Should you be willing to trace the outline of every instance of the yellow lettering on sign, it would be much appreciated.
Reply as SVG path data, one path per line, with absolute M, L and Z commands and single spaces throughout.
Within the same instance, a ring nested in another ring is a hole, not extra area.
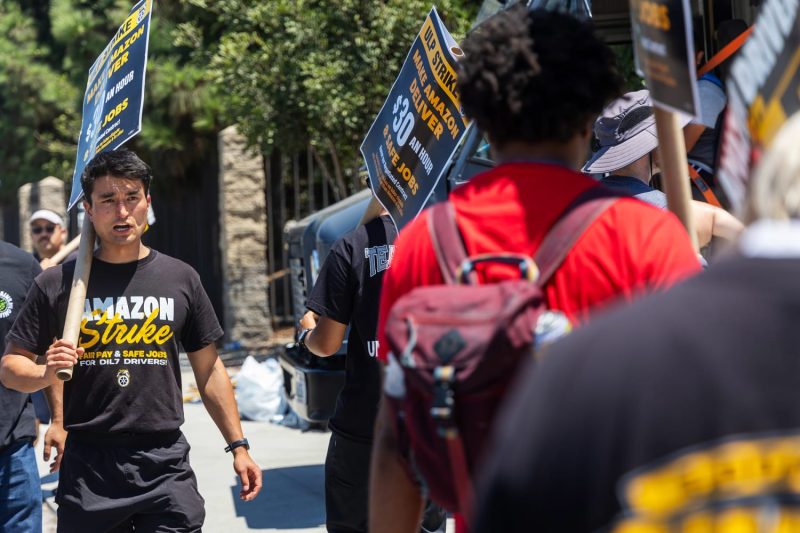
M 447 60 L 449 56 L 443 51 L 434 27 L 432 18 L 428 17 L 423 25 L 421 33 L 423 46 L 435 80 L 444 93 L 446 94 L 457 110 L 460 108 L 460 95 L 456 87 L 457 77 L 456 73 Z M 466 118 L 460 117 L 465 126 L 467 123 Z

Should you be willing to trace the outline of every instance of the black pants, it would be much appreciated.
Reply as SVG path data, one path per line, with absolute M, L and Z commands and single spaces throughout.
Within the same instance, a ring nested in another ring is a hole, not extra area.
M 329 442 L 325 467 L 326 526 L 329 533 L 342 533 L 367 532 L 369 470 L 371 457 L 371 444 L 358 442 L 333 433 Z M 425 510 L 422 532 L 445 531 L 446 513 L 433 502 L 428 502 Z
M 110 532 L 187 533 L 200 531 L 205 517 L 204 502 L 198 491 L 196 479 L 188 461 L 189 445 L 180 430 L 163 434 L 92 435 L 70 433 L 66 444 L 57 493 L 59 533 Z
M 329 533 L 367 532 L 367 502 L 371 445 L 348 439 L 333 432 L 330 439 L 325 465 L 326 526 Z

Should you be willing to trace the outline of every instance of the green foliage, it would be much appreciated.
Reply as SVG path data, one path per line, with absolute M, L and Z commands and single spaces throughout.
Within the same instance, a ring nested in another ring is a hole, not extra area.
M 43 178 L 46 174 L 64 175 L 70 171 L 69 152 L 75 150 L 71 146 L 71 128 L 76 119 L 74 101 L 79 98 L 76 90 L 64 74 L 50 67 L 47 62 L 48 50 L 38 43 L 36 28 L 32 20 L 13 3 L 0 0 L 0 137 L 3 141 L 0 145 L 0 196 L 6 197 L 15 193 L 18 186 L 26 181 Z
M 625 45 L 613 45 L 612 50 L 614 51 L 619 69 L 622 74 L 625 81 L 625 92 L 642 90 L 646 88 L 644 79 L 637 74 L 635 67 L 635 63 L 633 47 L 630 43 Z
M 129 12 L 134 0 L 37 0 L 33 2 L 0 0 L 0 137 L 4 141 L 0 147 L 0 197 L 7 199 L 15 194 L 20 184 L 52 174 L 66 181 L 71 181 L 80 126 L 81 103 L 89 68 Z M 189 180 L 188 169 L 214 149 L 222 105 L 206 79 L 205 64 L 196 60 L 192 47 L 176 46 L 175 38 L 181 24 L 202 19 L 203 13 L 195 7 L 156 0 L 151 26 L 143 130 L 130 144 L 154 167 L 162 182 L 177 186 Z
M 249 0 L 182 0 L 211 14 L 220 23 L 210 30 L 195 24 L 181 25 L 179 41 L 195 45 L 195 53 L 208 59 L 208 75 L 224 98 L 225 120 L 238 125 L 250 142 L 266 151 L 276 147 L 286 151 L 301 149 L 311 142 L 321 151 L 341 160 L 342 165 L 351 175 L 360 164 L 359 145 L 386 96 L 431 6 L 427 0 L 391 0 L 367 3 L 362 0 L 275 0 L 268 2 Z M 447 18 L 449 29 L 457 35 L 465 32 L 474 17 L 474 8 L 466 8 L 467 1 L 445 0 L 438 4 L 439 13 Z M 210 50 L 201 46 L 217 38 L 219 44 Z
M 387 94 L 432 4 L 427 0 L 384 0 L 377 2 L 354 0 L 155 0 L 150 39 L 143 131 L 129 144 L 153 166 L 160 185 L 183 186 L 191 180 L 192 169 L 214 154 L 217 132 L 223 127 L 237 123 L 250 142 L 266 152 L 276 147 L 288 152 L 312 143 L 341 181 L 341 174 L 352 175 L 361 163 L 358 147 Z M 0 0 L 0 155 L 0 196 L 11 197 L 20 184 L 52 174 L 69 182 L 74 164 L 82 100 L 88 69 L 129 11 L 134 0 Z M 436 5 L 450 30 L 459 38 L 472 23 L 478 6 L 468 0 L 443 0 Z

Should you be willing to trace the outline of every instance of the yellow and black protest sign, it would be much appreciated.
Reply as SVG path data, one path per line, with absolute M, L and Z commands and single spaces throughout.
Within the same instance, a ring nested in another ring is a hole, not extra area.
M 80 177 L 85 166 L 95 154 L 108 150 L 114 150 L 140 132 L 141 128 L 150 22 L 152 9 L 152 0 L 140 0 L 132 8 L 128 16 L 90 68 L 83 102 L 81 130 L 68 210 L 72 208 L 81 197 Z
M 462 52 L 441 21 L 435 9 L 432 9 L 413 44 L 388 97 L 361 145 L 361 151 L 365 160 L 373 193 L 390 214 L 396 226 L 400 229 L 419 214 L 445 170 L 469 123 L 461 111 L 456 72 L 456 61 Z
M 722 138 L 718 176 L 731 203 L 736 207 L 742 207 L 751 170 L 758 160 L 760 155 L 771 143 L 774 137 L 787 118 L 800 109 L 800 0 L 771 0 L 763 6 L 750 38 L 740 52 L 732 66 L 731 77 L 726 81 L 729 101 Z
M 632 28 L 637 67 L 640 75 L 646 79 L 651 98 L 664 109 L 694 116 L 699 108 L 695 73 L 694 46 L 692 40 L 691 11 L 688 0 L 630 0 Z
M 615 533 L 692 532 L 787 532 L 800 530 L 800 508 L 796 505 L 800 494 L 800 438 L 795 433 L 765 435 L 752 435 L 695 446 L 678 452 L 654 464 L 632 471 L 621 480 L 618 492 L 623 512 L 619 521 L 611 530 Z

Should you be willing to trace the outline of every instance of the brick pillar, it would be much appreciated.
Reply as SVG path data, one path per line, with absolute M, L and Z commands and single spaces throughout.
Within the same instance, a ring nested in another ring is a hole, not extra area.
M 255 350 L 265 347 L 272 333 L 268 300 L 267 229 L 264 166 L 262 156 L 256 152 L 246 148 L 245 140 L 232 126 L 219 133 L 220 175 L 220 243 L 223 280 L 223 293 L 226 340 L 237 341 L 246 349 Z

